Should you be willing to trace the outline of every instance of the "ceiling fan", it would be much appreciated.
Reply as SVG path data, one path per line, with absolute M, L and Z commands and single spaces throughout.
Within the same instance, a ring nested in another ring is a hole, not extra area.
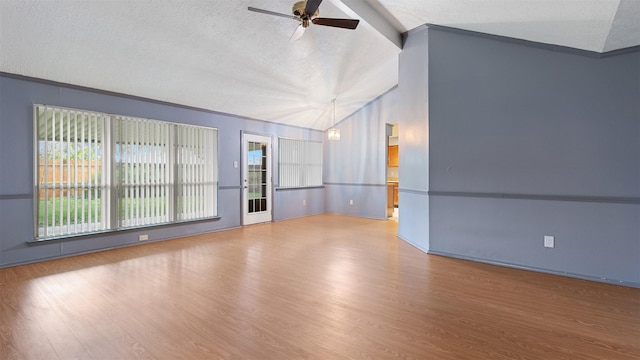
M 299 1 L 294 4 L 292 8 L 293 15 L 289 15 L 262 9 L 252 7 L 248 7 L 248 10 L 265 14 L 288 18 L 299 21 L 300 25 L 296 29 L 290 38 L 290 41 L 294 41 L 301 38 L 306 28 L 309 26 L 310 22 L 316 25 L 328 26 L 354 30 L 360 21 L 356 19 L 319 18 L 319 6 L 322 0 L 307 0 L 305 1 Z

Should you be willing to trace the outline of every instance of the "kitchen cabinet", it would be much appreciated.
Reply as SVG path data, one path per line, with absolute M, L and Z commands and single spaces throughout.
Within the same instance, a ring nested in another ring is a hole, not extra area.
M 394 207 L 397 207 L 398 205 L 398 183 L 394 183 L 393 190 L 393 203 Z
M 394 207 L 398 207 L 398 184 L 397 180 L 392 182 L 388 182 L 387 185 L 387 217 L 391 217 L 393 215 Z
M 387 217 L 391 217 L 393 216 L 394 208 L 394 184 L 392 183 L 387 183 Z
M 391 167 L 398 167 L 399 162 L 398 159 L 398 145 L 392 145 L 388 147 L 388 166 Z

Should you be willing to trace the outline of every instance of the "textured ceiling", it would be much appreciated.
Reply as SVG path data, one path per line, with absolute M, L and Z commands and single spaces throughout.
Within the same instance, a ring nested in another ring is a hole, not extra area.
M 426 23 L 434 24 L 544 43 L 564 46 L 596 52 L 603 52 L 640 45 L 640 0 L 428 0 L 378 0 L 403 26 L 403 32 Z
M 353 17 L 362 19 L 360 26 L 354 31 L 312 25 L 298 42 L 287 41 L 297 25 L 296 21 L 247 11 L 248 6 L 289 14 L 293 1 L 269 0 L 184 0 L 178 1 L 58 0 L 44 1 L 0 0 L 0 71 L 155 99 L 258 119 L 318 129 L 327 129 L 333 122 L 332 99 L 337 98 L 336 118 L 341 119 L 397 84 L 399 48 L 389 39 L 388 28 L 399 38 L 399 33 L 426 23 L 442 25 L 599 52 L 640 45 L 640 0 L 373 0 L 365 3 L 360 0 L 325 0 L 320 7 L 321 17 Z M 372 9 L 377 18 L 366 12 Z

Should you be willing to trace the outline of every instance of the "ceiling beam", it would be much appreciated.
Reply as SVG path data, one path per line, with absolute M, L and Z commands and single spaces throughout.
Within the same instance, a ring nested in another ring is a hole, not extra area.
M 395 19 L 389 19 L 371 6 L 368 1 L 356 0 L 328 0 L 348 16 L 361 19 L 362 22 L 371 27 L 379 34 L 389 41 L 399 49 L 402 49 L 402 43 L 401 30 L 397 27 L 399 26 L 392 23 Z

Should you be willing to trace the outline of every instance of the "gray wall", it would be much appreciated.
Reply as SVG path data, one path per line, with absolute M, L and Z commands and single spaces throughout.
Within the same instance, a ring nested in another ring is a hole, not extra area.
M 241 162 L 241 131 L 273 136 L 274 160 L 277 153 L 277 136 L 320 141 L 323 137 L 323 132 L 253 120 L 112 94 L 11 76 L 4 74 L 0 76 L 0 267 L 139 243 L 137 239 L 139 234 L 149 234 L 150 241 L 160 240 L 241 226 L 240 167 L 233 168 L 233 161 Z M 33 237 L 33 121 L 32 106 L 35 102 L 44 104 L 213 127 L 218 128 L 219 146 L 219 220 L 192 223 L 139 230 L 130 230 L 66 240 L 47 241 L 35 244 L 27 244 Z M 278 220 L 315 214 L 324 213 L 324 188 L 313 189 L 274 191 L 274 219 Z M 277 185 L 277 161 L 274 161 L 274 184 Z M 303 198 L 308 205 L 303 206 Z
M 318 187 L 316 188 L 277 189 L 276 188 L 274 199 L 274 221 L 278 221 L 313 215 L 320 214 L 325 212 L 325 187 Z
M 327 212 L 378 219 L 386 219 L 387 186 L 386 181 L 387 147 L 386 123 L 397 123 L 397 108 L 398 100 L 397 89 L 394 88 L 372 101 L 337 125 L 341 132 L 341 139 L 337 141 L 324 141 L 324 182 L 326 187 L 325 200 Z M 353 205 L 349 204 L 352 199 Z
M 417 31 L 406 39 L 399 61 L 399 122 L 398 120 L 399 166 L 401 175 L 399 179 L 399 213 L 398 237 L 427 252 L 430 247 L 429 229 L 430 225 L 428 189 L 430 176 L 429 157 L 430 142 L 429 137 L 430 132 L 429 123 L 429 40 L 427 31 Z
M 421 61 L 428 70 L 428 115 L 424 120 L 429 126 L 429 252 L 585 278 L 640 286 L 640 51 L 603 57 L 557 49 L 535 47 L 521 43 L 437 28 L 428 28 L 408 36 L 428 44 L 428 63 L 420 56 L 406 59 L 400 67 L 417 67 Z M 543 248 L 543 235 L 555 235 L 555 249 Z M 409 242 L 421 242 L 419 238 L 408 238 Z

